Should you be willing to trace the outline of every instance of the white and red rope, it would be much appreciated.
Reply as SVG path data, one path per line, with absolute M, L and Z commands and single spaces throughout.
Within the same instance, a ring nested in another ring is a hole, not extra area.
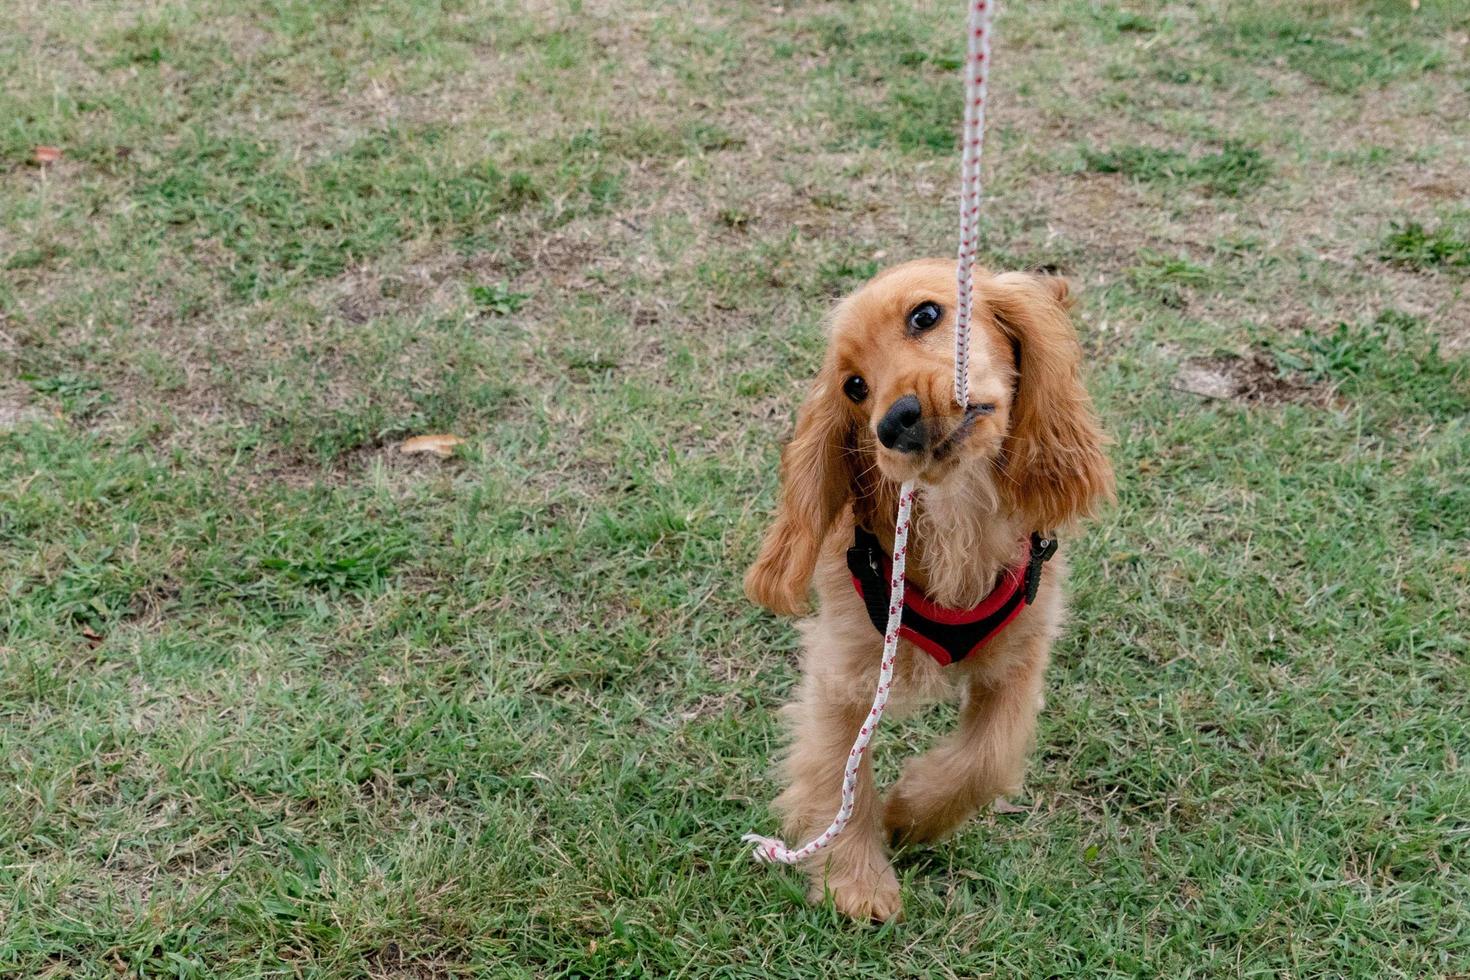
M 956 276 L 958 293 L 955 334 L 955 399 L 962 408 L 968 406 L 968 371 L 970 328 L 973 295 L 972 268 L 978 247 L 978 224 L 981 196 L 980 169 L 986 105 L 986 86 L 990 55 L 990 21 L 995 0 L 971 0 L 968 23 L 960 207 L 960 241 Z M 749 833 L 741 839 L 755 845 L 753 855 L 758 861 L 788 864 L 800 863 L 826 847 L 845 830 L 855 810 L 858 772 L 889 700 L 897 655 L 905 588 L 904 576 L 911 511 L 915 493 L 914 481 L 909 480 L 900 489 L 889 593 L 889 610 L 877 687 L 870 711 L 857 734 L 844 767 L 839 810 L 828 827 L 806 844 L 792 850 L 782 840 Z
M 978 246 L 978 230 L 981 199 L 981 157 L 984 133 L 991 36 L 991 15 L 995 0 L 971 0 L 967 30 L 967 57 L 965 63 L 965 98 L 961 161 L 960 236 L 956 274 L 957 300 L 955 335 L 955 400 L 964 409 L 968 404 L 968 361 L 973 293 L 973 268 Z
M 846 828 L 855 807 L 858 771 L 890 697 L 898 646 L 904 591 L 904 577 L 911 510 L 915 492 L 913 482 L 904 483 L 900 491 L 889 592 L 890 598 L 878 683 L 870 711 L 861 726 L 847 759 L 843 773 L 841 806 L 830 825 L 809 843 L 791 850 L 781 840 L 748 833 L 741 839 L 755 844 L 754 855 L 758 860 L 788 864 L 799 862 L 823 849 Z

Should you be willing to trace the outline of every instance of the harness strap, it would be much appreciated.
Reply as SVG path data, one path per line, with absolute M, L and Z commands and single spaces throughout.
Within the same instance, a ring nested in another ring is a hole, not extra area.
M 998 634 L 1028 605 L 1034 602 L 1040 585 L 1042 565 L 1056 553 L 1057 540 L 1032 532 L 1029 545 L 1016 565 L 1000 573 L 994 589 L 975 607 L 956 610 L 937 605 L 911 582 L 905 580 L 902 624 L 898 633 L 943 665 L 956 663 L 975 653 Z M 855 588 L 864 604 L 870 621 L 881 634 L 888 623 L 890 562 L 875 534 L 860 526 L 854 526 L 854 546 L 848 550 L 847 563 Z

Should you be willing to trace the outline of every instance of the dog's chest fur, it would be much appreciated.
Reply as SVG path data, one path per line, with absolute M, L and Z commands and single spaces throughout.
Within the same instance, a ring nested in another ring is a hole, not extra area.
M 956 475 L 941 486 L 926 488 L 919 498 L 911 533 L 913 554 L 917 565 L 915 578 L 921 581 L 930 599 L 943 606 L 968 609 L 991 592 L 1001 571 L 1013 565 L 1021 555 L 1021 540 L 1026 533 L 1015 517 L 1002 511 L 991 473 L 980 471 Z

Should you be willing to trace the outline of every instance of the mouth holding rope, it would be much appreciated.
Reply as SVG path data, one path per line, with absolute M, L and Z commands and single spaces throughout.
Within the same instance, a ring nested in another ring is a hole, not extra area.
M 894 403 L 876 426 L 876 433 L 880 442 L 885 448 L 904 455 L 917 457 L 927 449 L 931 462 L 942 462 L 951 456 L 973 430 L 980 419 L 993 414 L 997 408 L 993 402 L 968 404 L 957 423 L 941 438 L 936 441 L 930 439 L 936 432 L 935 422 L 924 418 L 922 406 L 915 395 L 906 395 Z
M 973 403 L 968 405 L 960 420 L 945 438 L 932 449 L 931 454 L 936 463 L 943 461 L 961 444 L 974 428 L 975 424 L 979 419 L 994 414 L 996 407 L 994 403 Z

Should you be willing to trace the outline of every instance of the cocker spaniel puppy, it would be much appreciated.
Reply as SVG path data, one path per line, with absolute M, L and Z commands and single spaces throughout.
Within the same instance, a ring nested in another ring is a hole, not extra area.
M 782 454 L 779 509 L 744 583 L 751 599 L 777 613 L 795 615 L 807 610 L 809 586 L 818 594 L 817 613 L 803 622 L 803 676 L 797 698 L 784 709 L 794 738 L 785 760 L 786 789 L 777 800 L 787 839 L 796 847 L 826 826 L 839 806 L 841 774 L 849 748 L 870 707 L 881 652 L 898 488 L 909 477 L 920 483 L 909 544 L 906 608 L 891 707 L 901 710 L 949 696 L 962 702 L 957 729 L 934 748 L 908 762 L 898 783 L 880 800 L 868 758 L 862 760 L 854 818 L 837 841 L 808 861 L 813 901 L 830 893 L 838 910 L 857 919 L 890 919 L 901 912 L 900 889 L 886 850 L 891 843 L 935 841 L 950 833 L 979 808 L 1018 790 L 1042 695 L 1043 673 L 1063 619 L 1066 566 L 1052 536 L 1112 494 L 1113 478 L 1092 404 L 1079 376 L 1081 353 L 1068 313 L 1068 289 L 1061 279 L 1017 273 L 991 275 L 977 270 L 967 407 L 959 408 L 953 397 L 956 286 L 952 260 L 914 261 L 883 272 L 835 307 L 825 361 L 798 414 L 795 435 Z

